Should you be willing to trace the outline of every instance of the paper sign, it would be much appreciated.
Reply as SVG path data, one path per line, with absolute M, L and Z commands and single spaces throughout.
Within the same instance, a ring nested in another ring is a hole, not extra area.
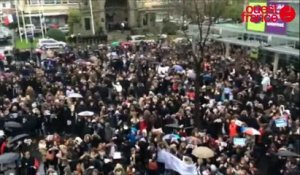
M 246 138 L 234 138 L 233 143 L 235 144 L 233 145 L 240 146 L 246 146 Z
M 287 121 L 283 119 L 279 119 L 275 120 L 275 123 L 276 127 L 286 127 L 287 125 Z
M 122 158 L 121 153 L 122 152 L 115 152 L 113 156 L 113 159 L 121 159 Z
M 104 159 L 104 163 L 106 164 L 112 161 L 109 159 Z

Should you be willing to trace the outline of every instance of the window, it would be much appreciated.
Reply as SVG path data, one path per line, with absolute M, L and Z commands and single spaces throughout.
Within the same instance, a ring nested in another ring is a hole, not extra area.
M 84 22 L 85 30 L 91 30 L 91 26 L 90 21 L 91 23 L 90 18 L 84 18 Z
M 78 3 L 78 0 L 68 0 L 68 3 L 72 4 L 77 3 Z
M 43 3 L 43 1 L 41 0 L 29 0 L 29 4 L 32 4 L 30 5 L 35 4 Z
M 6 7 L 6 3 L 2 3 L 2 8 L 5 8 Z
M 44 0 L 44 4 L 57 4 L 57 0 Z

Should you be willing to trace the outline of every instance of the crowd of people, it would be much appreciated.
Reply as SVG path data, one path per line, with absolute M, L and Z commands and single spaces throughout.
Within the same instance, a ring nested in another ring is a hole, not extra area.
M 101 175 L 241 175 L 290 175 L 299 173 L 300 122 L 299 117 L 299 72 L 289 67 L 280 68 L 277 72 L 273 72 L 272 66 L 263 64 L 249 58 L 242 48 L 232 50 L 231 57 L 225 58 L 220 44 L 214 43 L 209 46 L 201 67 L 199 99 L 196 98 L 195 83 L 196 74 L 192 57 L 186 46 L 171 44 L 163 48 L 157 43 L 142 43 L 138 46 L 119 46 L 101 45 L 96 49 L 81 50 L 69 48 L 62 51 L 41 51 L 41 63 L 29 62 L 13 63 L 2 72 L 0 78 L 0 129 L 2 127 L 0 145 L 0 158 L 1 168 L 10 169 L 9 161 L 1 161 L 1 156 L 16 153 L 18 158 L 9 157 L 15 165 L 14 170 L 21 175 Z M 195 117 L 201 118 L 201 128 L 195 128 Z M 195 107 L 199 107 L 199 114 L 195 115 Z M 195 105 L 195 100 L 199 100 L 201 106 Z

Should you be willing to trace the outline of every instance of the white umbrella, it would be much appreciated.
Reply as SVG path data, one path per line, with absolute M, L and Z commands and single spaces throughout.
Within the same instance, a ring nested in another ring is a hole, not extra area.
M 3 137 L 5 134 L 3 130 L 0 130 L 0 137 Z
M 70 98 L 83 98 L 83 96 L 81 94 L 77 93 L 70 93 L 70 95 L 69 93 L 67 97 Z
M 204 159 L 214 157 L 214 151 L 209 148 L 204 146 L 202 146 L 195 148 L 192 152 L 192 153 L 195 157 Z
M 94 112 L 90 111 L 83 111 L 77 114 L 80 116 L 93 116 L 94 114 Z

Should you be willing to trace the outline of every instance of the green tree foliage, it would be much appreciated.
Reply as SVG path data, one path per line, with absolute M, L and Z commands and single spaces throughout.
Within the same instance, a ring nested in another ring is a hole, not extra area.
M 162 33 L 170 35 L 175 35 L 177 30 L 179 29 L 177 25 L 174 23 L 168 21 L 163 24 Z
M 73 29 L 74 24 L 77 24 L 75 23 L 80 24 L 81 22 L 81 15 L 80 11 L 75 9 L 71 9 L 70 11 L 69 9 L 68 19 L 69 31 L 70 29 L 69 33 L 72 34 L 73 34 L 74 28 Z
M 230 18 L 234 21 L 241 21 L 241 13 L 243 12 L 244 4 L 244 0 L 233 0 L 226 8 L 222 16 L 224 18 Z
M 65 35 L 61 30 L 55 29 L 51 29 L 47 32 L 47 36 L 50 38 L 52 38 L 58 41 L 65 41 L 66 39 Z

